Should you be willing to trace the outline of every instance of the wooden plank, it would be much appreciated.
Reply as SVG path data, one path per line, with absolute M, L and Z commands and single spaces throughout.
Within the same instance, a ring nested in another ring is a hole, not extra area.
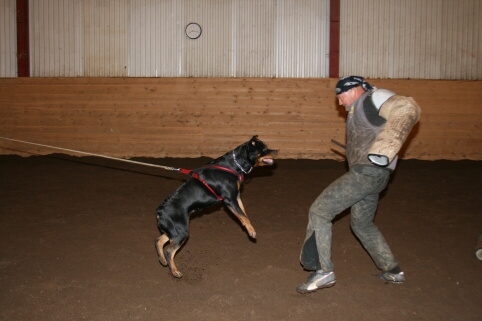
M 79 146 L 93 152 L 128 157 L 138 156 L 151 157 L 194 157 L 219 155 L 255 134 L 279 149 L 281 158 L 342 158 L 332 151 L 331 137 L 344 142 L 345 132 L 345 111 L 338 106 L 333 91 L 337 79 L 189 78 L 0 78 L 0 135 L 34 139 L 53 145 L 62 144 L 72 147 Z M 399 93 L 413 96 L 422 107 L 422 118 L 411 136 L 411 141 L 403 151 L 403 157 L 425 159 L 482 159 L 482 115 L 478 104 L 482 90 L 482 81 L 445 81 L 374 79 L 367 81 L 381 88 L 389 88 Z M 12 153 L 0 147 L 0 153 Z

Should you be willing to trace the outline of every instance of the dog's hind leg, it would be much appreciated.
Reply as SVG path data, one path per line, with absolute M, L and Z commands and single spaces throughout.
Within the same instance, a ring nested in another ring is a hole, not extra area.
M 166 234 L 164 234 L 157 238 L 155 242 L 155 246 L 157 251 L 160 263 L 164 266 L 167 266 L 167 262 L 164 254 L 164 250 L 163 250 L 165 243 L 170 240 L 169 239 Z

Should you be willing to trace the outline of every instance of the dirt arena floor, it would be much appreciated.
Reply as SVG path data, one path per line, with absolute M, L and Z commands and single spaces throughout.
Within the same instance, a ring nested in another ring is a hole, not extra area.
M 245 321 L 316 320 L 482 320 L 482 262 L 476 259 L 474 252 L 482 227 L 481 162 L 461 161 L 402 161 L 381 199 L 376 221 L 406 273 L 407 282 L 401 285 L 388 284 L 373 276 L 379 272 L 350 230 L 348 213 L 343 213 L 334 224 L 333 258 L 338 282 L 334 287 L 306 295 L 297 294 L 295 287 L 309 276 L 300 266 L 298 258 L 305 231 L 309 206 L 325 186 L 345 172 L 345 164 L 336 161 L 280 160 L 275 167 L 258 169 L 248 176 L 242 196 L 249 217 L 257 232 L 257 241 L 251 240 L 235 218 L 223 206 L 215 207 L 197 214 L 191 219 L 189 240 L 178 253 L 175 261 L 185 277 L 176 280 L 158 261 L 153 240 L 159 236 L 154 210 L 166 196 L 187 178 L 175 172 L 92 157 L 74 157 L 58 154 L 45 156 L 0 156 L 0 282 L 0 320 L 145 320 Z M 193 169 L 202 165 L 210 159 L 135 159 L 144 162 Z

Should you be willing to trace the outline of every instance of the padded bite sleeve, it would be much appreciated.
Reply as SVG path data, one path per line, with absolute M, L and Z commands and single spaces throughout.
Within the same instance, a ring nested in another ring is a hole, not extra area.
M 385 102 L 379 111 L 379 115 L 386 119 L 386 123 L 379 133 L 375 141 L 369 151 L 368 156 L 369 160 L 376 165 L 381 166 L 385 166 L 389 165 L 398 153 L 409 134 L 413 126 L 418 122 L 421 112 L 420 108 L 413 98 L 398 95 L 394 95 Z

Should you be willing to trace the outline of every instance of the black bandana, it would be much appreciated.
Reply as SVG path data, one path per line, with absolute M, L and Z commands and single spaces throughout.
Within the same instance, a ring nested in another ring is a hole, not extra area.
M 347 91 L 353 88 L 357 87 L 361 85 L 365 90 L 371 89 L 375 88 L 369 84 L 370 83 L 365 82 L 363 77 L 357 76 L 346 76 L 348 77 L 341 78 L 338 82 L 336 86 L 336 91 L 335 89 L 336 95 L 337 95 Z

